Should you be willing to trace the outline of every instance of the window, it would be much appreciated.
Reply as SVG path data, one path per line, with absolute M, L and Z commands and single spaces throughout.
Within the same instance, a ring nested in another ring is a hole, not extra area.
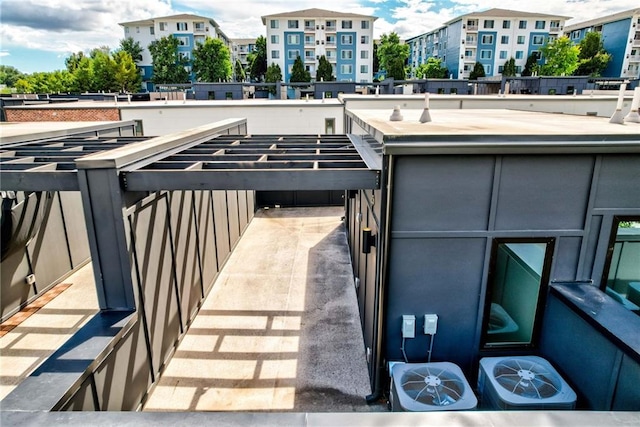
M 517 37 L 517 44 L 525 44 L 525 36 L 521 35 Z
M 494 36 L 492 35 L 483 35 L 481 41 L 482 44 L 489 44 L 487 45 L 493 44 L 494 40 Z
M 516 59 L 522 59 L 523 57 L 523 51 L 516 51 L 515 58 Z
M 474 51 L 472 50 L 465 50 L 465 57 L 468 58 L 472 58 L 474 55 Z
M 188 31 L 188 24 L 185 22 L 178 22 L 176 26 L 177 26 L 177 31 Z
M 361 21 L 361 29 L 369 29 L 370 27 L 370 21 Z
M 494 20 L 484 20 L 484 28 L 486 29 L 490 29 L 494 28 Z
M 326 44 L 329 45 L 335 46 L 336 42 L 336 37 L 331 35 L 326 37 Z
M 271 35 L 270 39 L 272 44 L 278 44 L 279 42 L 279 35 Z
M 300 51 L 296 49 L 292 49 L 294 50 L 289 50 L 287 51 L 287 55 L 288 59 L 293 60 L 297 59 L 298 56 L 300 56 Z
M 369 51 L 367 50 L 362 50 L 360 55 L 361 59 L 368 59 L 369 57 Z
M 502 65 L 498 67 L 498 73 L 502 74 L 502 73 L 504 69 L 504 65 L 503 67 Z
M 640 217 L 615 217 L 613 223 L 603 278 L 601 284 L 602 290 L 629 309 L 640 310 L 640 265 L 638 261 L 640 254 Z
M 544 44 L 544 36 L 540 35 L 534 35 L 532 38 L 532 44 L 535 45 L 540 45 Z
M 507 51 L 503 51 L 505 50 L 501 51 L 500 50 L 499 57 L 501 59 L 506 59 L 507 57 Z
M 130 30 L 130 29 L 129 27 L 125 27 L 125 34 L 129 34 Z
M 288 28 L 291 29 L 295 29 L 299 28 L 299 24 L 298 20 L 288 20 Z
M 154 35 L 155 33 L 155 28 L 153 26 L 149 27 L 149 29 L 150 35 Z
M 505 29 L 509 29 L 510 27 L 510 25 L 511 21 L 507 20 L 503 20 L 502 28 Z
M 527 27 L 527 21 L 525 20 L 520 20 L 519 23 L 519 29 L 526 29 Z
M 194 25 L 194 30 L 197 31 L 201 32 L 205 31 L 205 26 L 204 22 L 195 22 Z
M 346 50 L 341 50 L 341 59 L 349 60 L 353 58 L 353 51 L 348 49 Z
M 353 36 L 351 35 L 341 35 L 341 44 L 345 45 L 349 45 L 353 44 Z
M 279 59 L 280 57 L 280 51 L 278 50 L 272 50 L 271 53 L 271 58 L 274 59 Z
M 313 50 L 305 50 L 305 59 L 313 59 L 315 56 L 315 51 Z
M 161 22 L 160 21 L 159 26 L 160 31 L 166 31 L 167 27 L 167 23 L 165 22 Z
M 270 20 L 270 28 L 273 29 L 278 29 L 279 27 L 279 21 L 277 20 Z
M 187 37 L 176 37 L 176 38 L 178 41 L 178 45 L 181 46 L 189 46 L 189 38 Z
M 334 134 L 335 132 L 335 118 L 325 118 L 325 134 Z
M 362 36 L 361 37 L 361 44 L 368 44 L 369 42 L 369 36 L 364 35 Z
M 578 30 L 574 30 L 576 31 L 572 31 L 571 36 L 572 39 L 579 39 L 580 37 L 580 31 Z
M 180 58 L 186 60 L 190 60 L 190 52 L 180 52 L 178 53 Z
M 353 72 L 353 66 L 350 64 L 342 64 L 340 68 L 341 72 L 341 74 L 352 74 Z
M 502 37 L 501 35 L 501 44 L 508 44 L 509 42 L 509 36 L 507 36 L 503 35 Z
M 554 239 L 495 239 L 493 243 L 482 331 L 483 335 L 482 342 L 483 348 L 516 347 L 533 347 L 536 343 L 537 333 L 543 309 L 554 243 Z
M 313 20 L 305 20 L 304 23 L 306 29 L 313 29 L 315 26 L 315 21 Z
M 305 39 L 305 45 L 313 45 L 315 42 L 315 37 L 311 35 L 305 35 L 304 41 Z
M 545 29 L 546 22 L 543 20 L 539 20 L 535 22 L 535 29 Z
M 136 33 L 139 33 L 140 31 L 140 27 L 138 26 L 136 26 Z
M 352 29 L 352 21 L 350 20 L 343 20 L 341 24 L 341 28 L 344 29 Z
M 491 75 L 491 65 L 490 65 L 484 64 L 486 65 L 483 65 L 485 72 L 486 75 L 489 76 Z
M 332 20 L 327 20 L 326 23 L 327 30 L 335 30 L 336 25 L 336 21 Z
M 368 65 L 361 65 L 360 68 L 360 73 L 366 74 L 367 72 L 368 74 Z
M 480 58 L 483 59 L 492 59 L 492 51 L 490 50 L 481 50 L 480 53 Z
M 297 34 L 288 34 L 287 37 L 287 43 L 290 44 L 296 44 L 296 45 L 300 43 L 300 36 Z

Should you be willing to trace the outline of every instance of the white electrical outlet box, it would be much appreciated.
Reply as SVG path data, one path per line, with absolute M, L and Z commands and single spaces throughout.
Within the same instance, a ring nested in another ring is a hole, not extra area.
M 415 338 L 415 315 L 402 315 L 402 338 Z
M 425 314 L 424 319 L 424 334 L 429 335 L 435 335 L 437 330 L 437 326 L 438 318 L 437 314 Z

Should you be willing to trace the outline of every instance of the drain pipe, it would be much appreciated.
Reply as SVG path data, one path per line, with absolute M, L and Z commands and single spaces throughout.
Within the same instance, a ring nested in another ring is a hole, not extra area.
M 392 155 L 385 158 L 383 165 L 383 173 L 386 168 L 386 178 L 381 181 L 386 183 L 386 188 L 383 188 L 381 200 L 383 204 L 381 211 L 384 215 L 380 222 L 380 228 L 383 233 L 378 233 L 380 237 L 381 256 L 378 256 L 378 262 L 380 274 L 378 278 L 377 291 L 375 295 L 375 306 L 374 321 L 376 325 L 374 336 L 375 351 L 374 355 L 375 365 L 373 387 L 372 394 L 365 397 L 366 404 L 374 404 L 383 396 L 382 377 L 384 374 L 384 365 L 381 361 L 384 333 L 383 329 L 384 325 L 384 310 L 386 306 L 386 288 L 390 230 L 388 224 L 390 223 L 392 192 L 393 190 L 393 157 Z

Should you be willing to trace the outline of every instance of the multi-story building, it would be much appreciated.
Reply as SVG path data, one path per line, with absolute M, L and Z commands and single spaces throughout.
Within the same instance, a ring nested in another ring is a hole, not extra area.
M 234 68 L 235 66 L 236 60 L 239 60 L 242 65 L 244 70 L 248 74 L 249 70 L 249 66 L 248 55 L 254 51 L 256 46 L 256 38 L 243 38 L 241 39 L 231 39 L 232 51 L 232 61 Z
M 289 82 L 292 67 L 297 57 L 301 57 L 307 70 L 315 78 L 319 58 L 324 55 L 331 64 L 337 81 L 368 82 L 372 80 L 374 46 L 373 35 L 373 25 L 377 17 L 357 14 L 337 12 L 319 9 L 308 9 L 292 12 L 263 16 L 261 21 L 266 25 L 267 51 L 267 63 L 277 63 L 282 70 L 284 81 Z
M 601 33 L 604 49 L 613 56 L 602 75 L 606 77 L 640 78 L 640 8 L 630 10 L 583 22 L 566 26 L 563 32 L 575 43 L 579 43 L 588 32 L 595 31 Z
M 410 64 L 412 69 L 427 61 L 431 57 L 439 58 L 455 78 L 468 78 L 477 61 L 484 66 L 486 76 L 496 76 L 501 74 L 504 65 L 511 57 L 515 58 L 517 73 L 521 72 L 529 55 L 538 54 L 541 47 L 551 39 L 555 39 L 563 34 L 564 23 L 570 17 L 493 8 L 486 11 L 462 15 L 447 22 L 441 27 L 435 30 L 407 40 L 410 47 Z
M 191 73 L 192 50 L 199 44 L 204 42 L 207 37 L 220 38 L 229 48 L 230 40 L 221 30 L 218 24 L 211 18 L 189 14 L 180 14 L 170 16 L 120 23 L 124 28 L 125 38 L 130 37 L 143 47 L 142 60 L 137 62 L 143 77 L 143 87 L 148 90 L 153 90 L 153 85 L 151 81 L 153 74 L 153 61 L 148 49 L 150 43 L 163 37 L 172 35 L 179 40 L 179 54 L 190 62 L 186 69 Z M 191 80 L 196 79 L 192 73 Z

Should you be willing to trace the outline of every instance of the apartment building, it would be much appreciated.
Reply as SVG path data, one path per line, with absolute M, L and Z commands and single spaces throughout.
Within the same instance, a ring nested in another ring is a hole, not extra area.
M 565 27 L 564 32 L 574 43 L 578 43 L 585 37 L 588 32 L 595 31 L 601 33 L 604 49 L 613 56 L 607 67 L 603 72 L 603 76 L 608 77 L 640 78 L 640 7 L 626 11 L 579 23 Z
M 267 63 L 277 63 L 282 70 L 284 81 L 289 81 L 293 64 L 298 56 L 302 57 L 306 69 L 314 79 L 320 57 L 324 55 L 332 65 L 336 81 L 368 82 L 372 81 L 373 56 L 374 52 L 373 27 L 377 17 L 357 14 L 331 11 L 316 8 L 263 16 L 262 21 L 266 27 L 267 49 Z
M 191 72 L 192 51 L 197 45 L 204 42 L 207 37 L 218 38 L 230 47 L 230 40 L 222 31 L 217 23 L 211 18 L 189 14 L 179 14 L 170 16 L 120 23 L 124 30 L 125 38 L 130 37 L 143 47 L 142 60 L 137 63 L 140 68 L 143 79 L 143 88 L 150 91 L 154 89 L 151 81 L 153 74 L 152 58 L 148 49 L 149 44 L 155 40 L 171 35 L 177 38 L 179 42 L 179 54 L 190 61 L 187 70 Z M 191 78 L 195 79 L 193 73 Z
M 239 60 L 243 67 L 246 73 L 248 74 L 250 65 L 248 59 L 248 55 L 254 51 L 256 47 L 256 38 L 241 38 L 239 39 L 231 39 L 231 43 L 232 47 L 231 51 L 232 57 L 232 62 L 235 68 L 236 60 Z
M 441 27 L 433 31 L 408 39 L 407 42 L 410 46 L 410 64 L 412 71 L 431 57 L 439 58 L 454 78 L 468 78 L 476 62 L 480 62 L 484 67 L 486 76 L 497 76 L 501 74 L 505 62 L 512 57 L 515 59 L 518 73 L 523 69 L 528 57 L 533 54 L 538 54 L 541 47 L 550 40 L 562 36 L 565 22 L 570 17 L 493 8 L 489 10 L 462 15 L 447 22 Z

